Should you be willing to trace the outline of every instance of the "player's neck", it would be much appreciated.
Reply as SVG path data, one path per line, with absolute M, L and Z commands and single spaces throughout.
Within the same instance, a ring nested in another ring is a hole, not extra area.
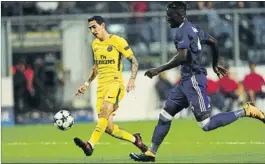
M 181 28 L 184 24 L 186 20 L 186 18 L 184 18 L 183 22 L 180 24 L 178 28 Z
M 103 41 L 107 39 L 110 38 L 111 34 L 110 35 L 107 31 L 105 32 L 104 33 L 102 39 L 99 40 Z

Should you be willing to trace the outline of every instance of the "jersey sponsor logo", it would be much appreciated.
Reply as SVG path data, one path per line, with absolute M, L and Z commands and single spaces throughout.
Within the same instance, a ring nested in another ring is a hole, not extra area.
M 113 59 L 109 60 L 95 60 L 95 61 L 97 65 L 102 64 L 115 64 L 115 60 Z
M 184 43 L 184 40 L 180 41 L 176 40 L 175 41 L 176 44 L 180 44 Z
M 95 60 L 96 64 L 115 64 L 115 60 L 113 59 L 106 59 L 108 58 L 104 55 L 100 55 L 100 59 L 99 60 Z
M 184 43 L 184 40 L 180 41 L 177 43 L 181 44 Z
M 107 49 L 108 52 L 111 52 L 113 49 L 112 45 L 111 47 L 110 45 Z

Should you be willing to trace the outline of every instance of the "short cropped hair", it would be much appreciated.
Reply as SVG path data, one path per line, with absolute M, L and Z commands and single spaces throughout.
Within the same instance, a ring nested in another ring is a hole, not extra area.
M 105 23 L 105 20 L 100 16 L 94 16 L 90 18 L 89 17 L 88 22 L 95 21 L 100 25 L 103 23 Z
M 181 12 L 183 16 L 186 16 L 187 4 L 183 1 L 172 1 L 174 2 L 170 2 L 167 6 L 167 8 L 176 9 L 184 10 Z

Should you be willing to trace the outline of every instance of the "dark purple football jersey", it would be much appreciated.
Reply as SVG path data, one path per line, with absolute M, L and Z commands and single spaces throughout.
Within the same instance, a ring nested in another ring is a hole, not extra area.
M 209 33 L 200 28 L 198 25 L 194 25 L 187 20 L 185 20 L 183 24 L 177 29 L 176 34 L 174 41 L 175 47 L 178 49 L 188 49 L 188 62 L 181 64 L 181 79 L 184 80 L 189 78 L 193 75 L 202 73 L 206 75 L 207 74 L 206 70 L 202 65 L 202 58 L 201 54 L 202 50 L 202 45 L 206 43 L 210 36 Z

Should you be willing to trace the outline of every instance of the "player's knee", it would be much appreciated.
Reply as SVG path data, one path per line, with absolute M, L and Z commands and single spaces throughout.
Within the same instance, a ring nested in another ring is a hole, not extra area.
M 102 106 L 99 114 L 99 118 L 104 118 L 108 119 L 110 115 L 114 110 L 113 104 L 112 104 L 108 102 L 104 102 Z
M 207 132 L 210 131 L 209 125 L 210 121 L 210 117 L 200 122 L 198 122 L 199 126 L 201 127 L 203 131 Z
M 108 116 L 108 113 L 106 109 L 102 108 L 98 116 L 100 118 L 106 118 L 107 120 Z
M 170 115 L 167 111 L 163 109 L 160 113 L 159 115 L 159 119 L 158 124 L 171 124 L 171 122 L 173 118 L 174 117 Z
M 113 130 L 113 128 L 109 127 L 107 127 L 105 131 L 106 133 L 111 134 L 112 134 Z

